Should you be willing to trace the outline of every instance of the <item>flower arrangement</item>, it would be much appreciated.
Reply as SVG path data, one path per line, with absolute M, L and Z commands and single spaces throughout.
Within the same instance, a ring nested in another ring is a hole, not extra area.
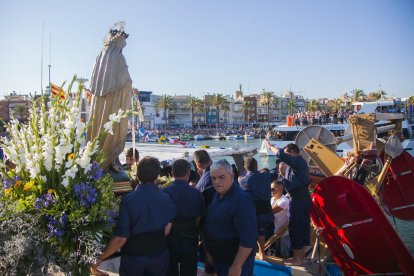
M 27 274 L 30 260 L 30 269 L 44 270 L 44 266 L 56 264 L 64 271 L 71 271 L 73 275 L 89 275 L 88 264 L 93 262 L 102 249 L 111 233 L 118 205 L 118 201 L 112 191 L 112 179 L 108 174 L 104 174 L 99 165 L 106 158 L 98 149 L 99 140 L 112 131 L 112 125 L 128 114 L 123 111 L 111 115 L 110 120 L 105 126 L 104 134 L 85 144 L 85 133 L 88 125 L 82 122 L 80 106 L 83 88 L 80 83 L 76 92 L 72 94 L 71 90 L 76 77 L 75 75 L 66 92 L 59 96 L 49 99 L 41 97 L 33 102 L 28 123 L 22 123 L 14 119 L 6 126 L 10 136 L 1 138 L 0 145 L 12 166 L 7 166 L 4 161 L 0 161 L 0 202 L 0 222 L 14 221 L 18 218 L 28 218 L 32 227 L 33 240 L 43 241 L 44 256 L 54 256 L 47 261 L 37 262 L 35 257 L 29 258 L 23 254 L 31 254 L 22 250 L 21 257 L 10 261 L 16 268 L 16 262 L 23 261 L 20 273 Z M 8 236 L 19 236 L 19 231 L 9 231 Z M 6 264 L 4 268 L 0 266 L 0 274 L 8 273 Z M 5 241 L 0 238 L 0 248 L 4 246 Z

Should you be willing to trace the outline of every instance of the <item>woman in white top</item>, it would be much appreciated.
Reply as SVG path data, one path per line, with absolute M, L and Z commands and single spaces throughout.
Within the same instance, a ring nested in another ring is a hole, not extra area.
M 275 228 L 274 232 L 277 233 L 284 225 L 289 223 L 289 199 L 283 194 L 284 188 L 283 184 L 276 181 L 271 183 L 271 190 L 272 194 L 271 203 L 273 211 L 274 217 L 274 224 Z M 289 233 L 286 229 L 280 238 L 275 242 L 274 247 L 276 256 L 286 258 L 290 257 L 290 240 Z

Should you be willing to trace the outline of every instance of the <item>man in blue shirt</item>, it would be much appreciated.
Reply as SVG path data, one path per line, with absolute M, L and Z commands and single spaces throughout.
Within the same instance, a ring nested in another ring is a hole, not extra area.
M 242 190 L 234 180 L 232 168 L 230 164 L 225 160 L 221 160 L 214 162 L 211 166 L 211 175 L 214 187 L 216 192 L 210 205 L 209 205 L 204 227 L 207 250 L 212 257 L 213 262 L 217 275 L 253 275 L 254 260 L 257 236 L 256 225 L 251 221 L 256 221 L 255 208 L 254 202 L 250 195 Z
M 215 193 L 211 179 L 210 171 L 210 167 L 212 162 L 208 153 L 204 150 L 198 150 L 193 153 L 193 159 L 197 168 L 202 174 L 195 188 L 200 191 L 204 196 L 206 207 L 210 204 L 213 197 Z
M 271 204 L 271 177 L 269 172 L 259 172 L 257 161 L 254 157 L 249 157 L 244 160 L 244 167 L 247 172 L 245 176 L 239 178 L 239 184 L 241 188 L 249 193 L 255 202 L 257 222 L 258 240 L 259 245 L 258 258 L 263 261 L 266 229 L 271 225 L 274 219 Z
M 212 161 L 207 151 L 203 150 L 196 150 L 193 154 L 193 160 L 199 172 L 202 174 L 198 182 L 197 181 L 196 189 L 200 191 L 203 195 L 206 208 L 209 206 L 216 192 L 213 187 L 210 172 L 210 168 Z M 200 256 L 200 260 L 205 261 L 205 270 L 207 274 L 215 274 L 214 267 L 211 263 L 210 256 L 206 253 L 204 257 L 205 250 L 204 245 L 204 239 L 202 235 L 203 244 L 201 246 Z
M 311 182 L 308 165 L 304 159 L 300 156 L 298 146 L 292 143 L 288 144 L 283 150 L 275 147 L 268 143 L 269 149 L 276 154 L 276 156 L 288 165 L 285 172 L 282 182 L 291 197 L 289 208 L 290 212 L 289 231 L 291 242 L 291 247 L 294 253 L 293 259 L 287 261 L 286 264 L 293 265 L 303 265 L 305 258 L 305 246 L 310 246 L 310 214 L 311 200 L 308 187 Z
M 166 238 L 171 228 L 171 222 L 177 214 L 176 207 L 170 197 L 165 193 L 160 190 L 154 182 L 158 178 L 160 171 L 160 164 L 157 158 L 146 156 L 139 161 L 137 166 L 138 178 L 141 183 L 135 190 L 124 197 L 121 202 L 117 224 L 113 237 L 104 250 L 104 251 L 97 259 L 98 263 L 112 255 L 122 248 L 121 255 L 121 260 L 119 272 L 120 276 L 139 276 L 148 274 L 159 275 L 166 275 L 169 261 L 169 253 Z
M 172 174 L 174 178 L 174 183 L 162 190 L 170 196 L 177 207 L 177 214 L 172 224 L 171 232 L 167 237 L 168 245 L 170 252 L 170 259 L 168 271 L 168 275 L 173 276 L 178 275 L 197 276 L 197 259 L 199 231 L 199 222 L 200 218 L 203 214 L 205 209 L 203 196 L 198 190 L 190 186 L 188 182 L 190 174 L 191 167 L 190 163 L 183 159 L 177 159 L 172 165 Z

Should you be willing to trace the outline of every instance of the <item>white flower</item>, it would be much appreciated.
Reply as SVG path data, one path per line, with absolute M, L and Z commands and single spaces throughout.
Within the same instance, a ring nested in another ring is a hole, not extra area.
M 126 113 L 121 109 L 119 109 L 117 115 L 117 121 L 115 122 L 119 123 L 121 119 L 125 117 L 124 114 Z
M 124 113 L 125 112 L 121 109 L 119 109 L 117 113 L 110 114 L 109 116 L 109 120 L 116 123 L 119 123 L 123 117 Z
M 61 141 L 61 143 L 57 146 L 55 148 L 55 163 L 58 165 L 62 165 L 66 159 L 67 154 L 71 153 L 73 147 L 72 145 L 67 143 L 67 141 Z
M 116 118 L 116 114 L 114 113 L 112 114 L 110 114 L 108 118 L 110 120 L 108 121 L 115 122 Z
M 113 125 L 112 121 L 108 121 L 108 122 L 103 125 L 103 126 L 105 130 L 106 131 L 110 134 L 112 135 L 114 134 L 113 132 L 113 128 L 112 130 Z
M 66 170 L 64 176 L 63 175 L 61 184 L 65 187 L 67 187 L 69 183 L 70 178 L 74 179 L 76 176 L 77 171 L 78 173 L 78 167 L 75 165 L 73 165 L 73 166 Z M 70 162 L 66 163 L 67 164 Z
M 69 179 L 67 177 L 63 177 L 61 184 L 65 187 L 67 187 L 69 183 Z
M 46 135 L 42 137 L 43 143 L 44 141 L 42 156 L 43 154 L 44 161 L 44 165 L 47 171 L 49 171 L 52 169 L 53 157 L 53 148 L 54 150 L 52 139 L 50 136 L 51 135 Z
M 72 167 L 67 170 L 66 169 L 65 176 L 69 177 L 73 179 L 76 177 L 76 173 L 78 172 L 78 167 L 75 165 L 72 166 Z

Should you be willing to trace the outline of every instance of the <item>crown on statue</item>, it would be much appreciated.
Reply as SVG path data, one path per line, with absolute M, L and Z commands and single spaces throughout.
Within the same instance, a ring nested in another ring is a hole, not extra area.
M 109 34 L 105 37 L 104 42 L 105 45 L 109 45 L 110 44 L 118 38 L 122 37 L 123 38 L 128 38 L 129 34 L 128 35 L 125 31 L 125 21 L 119 21 L 113 25 L 110 29 Z

